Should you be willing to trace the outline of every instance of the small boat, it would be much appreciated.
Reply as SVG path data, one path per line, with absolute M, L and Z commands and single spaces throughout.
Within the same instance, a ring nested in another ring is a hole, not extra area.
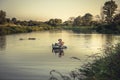
M 68 47 L 66 46 L 61 46 L 53 44 L 52 45 L 52 49 L 66 49 Z

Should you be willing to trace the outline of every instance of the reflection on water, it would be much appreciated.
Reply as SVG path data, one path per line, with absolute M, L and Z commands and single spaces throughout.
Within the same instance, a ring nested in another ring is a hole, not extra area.
M 6 37 L 4 36 L 0 36 L 0 50 L 4 50 L 6 47 Z
M 0 37 L 0 54 L 3 53 L 1 54 L 5 53 L 4 55 L 0 55 L 0 80 L 48 80 L 49 78 L 49 72 L 54 69 L 61 72 L 62 73 L 68 74 L 70 71 L 76 68 L 78 68 L 84 63 L 86 59 L 86 55 L 90 55 L 100 51 L 97 49 L 106 47 L 108 45 L 115 44 L 119 42 L 120 40 L 120 36 L 113 35 L 97 34 L 80 34 L 74 33 L 70 31 L 59 31 L 61 32 L 54 31 L 56 32 L 42 31 L 44 32 L 40 32 L 26 33 L 18 34 L 3 36 Z M 51 44 L 56 42 L 59 38 L 63 38 L 62 39 L 65 43 L 66 46 L 68 46 L 68 48 L 64 50 L 65 49 L 58 49 L 52 50 L 52 48 Z M 81 62 L 75 60 L 70 58 L 75 58 L 76 60 L 76 57 L 80 59 Z M 28 38 L 37 38 L 34 40 L 28 40 Z M 18 39 L 22 38 L 25 40 L 20 40 Z
M 110 44 L 111 46 L 112 44 L 114 40 L 114 39 L 113 35 L 109 35 L 111 34 L 107 35 L 106 39 L 106 43 Z
M 65 56 L 64 55 L 64 49 L 52 49 L 52 52 L 59 57 Z

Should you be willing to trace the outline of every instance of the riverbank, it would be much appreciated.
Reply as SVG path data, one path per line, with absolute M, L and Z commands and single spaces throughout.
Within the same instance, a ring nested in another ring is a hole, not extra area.
M 35 31 L 39 31 L 50 30 L 63 30 L 61 29 L 66 30 L 71 30 L 76 33 L 85 33 L 88 34 L 86 33 L 92 34 L 93 33 L 108 34 L 120 34 L 120 26 L 116 25 L 118 26 L 112 24 L 110 25 L 104 25 L 106 24 L 95 26 L 52 26 L 45 24 L 47 25 L 43 24 L 45 25 L 37 26 L 28 26 L 14 25 L 0 25 L 0 35 L 14 34 L 19 33 L 27 33 Z
M 7 25 L 8 26 L 0 26 L 0 35 L 14 34 L 21 33 L 27 33 L 35 31 L 40 31 L 49 30 L 53 30 L 57 29 L 59 30 L 62 28 L 58 27 L 53 27 L 46 25 L 48 26 L 41 26 L 43 27 L 39 26 L 25 26 L 15 25 L 11 26 Z
M 76 33 L 95 33 L 97 31 L 95 31 L 93 26 L 64 26 L 63 29 L 67 30 L 71 30 Z
M 76 33 L 94 33 L 107 34 L 120 34 L 120 25 L 117 25 L 113 23 L 109 24 L 101 24 L 94 26 L 64 26 L 63 29 L 67 30 L 71 30 Z

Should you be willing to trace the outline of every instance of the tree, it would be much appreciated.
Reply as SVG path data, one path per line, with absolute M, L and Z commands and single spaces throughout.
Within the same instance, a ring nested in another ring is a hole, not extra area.
M 60 26 L 62 24 L 62 20 L 60 19 L 50 19 L 48 22 L 49 25 L 54 26 Z
M 63 25 L 68 26 L 72 26 L 75 19 L 75 17 L 69 17 L 69 19 L 63 23 Z
M 86 25 L 86 26 L 90 25 L 91 21 L 92 21 L 93 15 L 89 13 L 86 13 L 82 18 L 82 25 Z
M 105 16 L 103 11 L 103 7 L 102 6 L 100 14 L 101 18 L 101 19 L 102 24 L 105 20 Z
M 75 18 L 76 17 L 69 17 L 68 21 L 69 21 L 73 22 Z
M 60 26 L 62 24 L 62 20 L 60 19 L 55 19 L 55 26 Z
M 82 21 L 81 16 L 79 16 L 75 18 L 73 24 L 73 26 L 80 26 Z
M 63 25 L 68 26 L 72 26 L 73 22 L 69 20 L 67 22 L 66 20 L 63 24 Z
M 16 18 L 12 18 L 12 21 L 15 25 L 17 21 L 17 19 Z
M 10 18 L 6 18 L 6 22 L 8 23 L 12 23 L 11 22 Z
M 6 12 L 2 10 L 0 10 L 0 24 L 2 24 L 6 22 Z
M 103 7 L 103 12 L 105 15 L 105 19 L 107 23 L 111 23 L 113 20 L 113 16 L 117 8 L 117 3 L 116 5 L 115 1 L 112 0 L 110 1 L 105 2 L 105 3 Z
M 116 14 L 114 18 L 115 19 L 113 19 L 116 24 L 120 25 L 120 13 L 118 14 Z

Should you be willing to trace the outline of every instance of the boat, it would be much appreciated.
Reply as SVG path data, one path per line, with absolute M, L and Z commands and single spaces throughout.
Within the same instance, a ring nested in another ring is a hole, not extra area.
M 54 44 L 52 44 L 52 49 L 67 49 L 67 46 L 61 46 Z

